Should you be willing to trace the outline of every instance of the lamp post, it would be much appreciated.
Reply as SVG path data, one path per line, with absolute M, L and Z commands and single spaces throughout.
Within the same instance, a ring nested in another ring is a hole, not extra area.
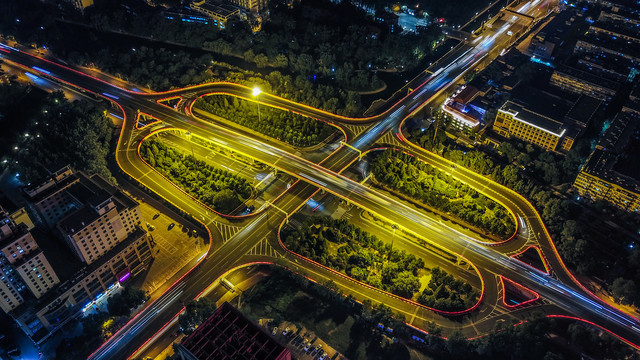
M 257 86 L 253 88 L 252 93 L 252 94 L 256 99 L 258 110 L 259 123 L 261 120 L 260 113 L 260 109 L 259 102 L 257 98 L 258 96 L 261 92 L 261 91 Z
M 394 224 L 392 226 L 393 232 L 391 244 L 391 248 L 389 252 L 388 258 L 390 258 L 391 254 L 391 253 L 393 250 L 393 245 L 394 243 L 396 230 L 398 229 L 398 225 Z

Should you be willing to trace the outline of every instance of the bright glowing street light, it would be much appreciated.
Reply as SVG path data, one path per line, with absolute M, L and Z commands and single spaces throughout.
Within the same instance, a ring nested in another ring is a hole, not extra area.
M 256 86 L 252 89 L 252 94 L 256 99 L 257 106 L 258 108 L 258 112 L 259 122 L 261 121 L 260 112 L 260 108 L 259 104 L 260 104 L 257 98 L 261 93 L 261 89 Z

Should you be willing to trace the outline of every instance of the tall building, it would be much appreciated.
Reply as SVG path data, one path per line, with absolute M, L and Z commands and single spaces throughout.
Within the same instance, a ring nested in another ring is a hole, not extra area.
M 50 227 L 55 225 L 59 220 L 70 212 L 76 209 L 81 205 L 78 199 L 75 199 L 66 189 L 79 181 L 78 177 L 75 175 L 68 165 L 58 167 L 48 171 L 49 175 L 43 179 L 32 184 L 23 189 L 31 206 L 40 217 L 43 223 Z
M 23 302 L 24 290 L 27 289 L 38 299 L 60 282 L 51 265 L 24 223 L 17 224 L 0 206 L 0 308 L 7 312 L 16 308 Z
M 81 173 L 74 173 L 67 165 L 50 170 L 46 178 L 24 189 L 32 208 L 39 214 L 43 222 L 49 226 L 56 224 L 57 229 L 75 254 L 84 262 L 89 264 L 108 251 L 133 232 L 141 222 L 138 204 L 128 196 L 112 186 L 98 175 L 88 176 Z
M 291 352 L 283 346 L 226 301 L 217 310 L 177 347 L 177 351 L 182 360 L 234 360 L 238 359 L 255 360 L 292 360 Z
M 73 269 L 73 275 L 62 282 L 54 289 L 46 294 L 36 302 L 29 305 L 23 304 L 9 313 L 24 332 L 38 343 L 44 340 L 51 333 L 79 314 L 87 310 L 128 280 L 148 268 L 153 258 L 152 250 L 153 246 L 145 231 L 137 230 L 92 264 L 78 267 Z
M 75 173 L 66 166 L 50 172 L 47 178 L 25 189 L 24 193 L 46 225 L 56 220 L 54 228 L 67 246 L 55 244 L 53 240 L 41 243 L 42 250 L 26 230 L 27 223 L 19 211 L 14 212 L 15 218 L 23 220 L 20 225 L 2 222 L 0 228 L 0 270 L 5 277 L 0 279 L 0 305 L 32 340 L 39 343 L 54 331 L 116 289 L 124 282 L 148 268 L 152 259 L 152 241 L 140 225 L 142 221 L 138 203 L 98 175 L 88 176 L 82 173 Z M 50 264 L 43 254 L 52 255 Z M 28 301 L 27 288 L 34 296 Z

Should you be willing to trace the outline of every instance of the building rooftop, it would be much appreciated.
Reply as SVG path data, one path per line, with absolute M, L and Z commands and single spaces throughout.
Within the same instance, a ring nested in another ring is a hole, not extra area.
M 615 170 L 620 155 L 623 154 L 630 141 L 634 140 L 638 130 L 640 130 L 640 114 L 633 112 L 619 112 L 605 133 L 583 167 L 582 171 L 599 177 L 622 186 L 622 187 L 635 192 L 640 192 L 640 182 L 632 177 L 626 176 Z
M 542 115 L 529 110 L 521 105 L 515 103 L 511 101 L 507 101 L 500 109 L 501 111 L 509 113 L 518 118 L 519 120 L 539 129 L 557 136 L 563 136 L 565 132 L 562 122 L 557 121 Z
M 534 37 L 535 40 L 541 42 L 547 41 L 556 45 L 559 46 L 564 42 L 569 32 L 569 28 L 575 23 L 571 20 L 574 15 L 573 11 L 565 10 L 558 14 L 541 29 L 536 34 Z
M 525 107 L 529 110 L 557 121 L 561 121 L 570 110 L 579 97 L 579 95 L 574 94 L 549 86 L 540 87 L 524 85 L 518 87 L 512 91 L 511 96 L 512 101 Z
M 640 34 L 637 28 L 634 24 L 625 22 L 601 21 L 595 21 L 588 30 L 598 32 L 602 31 L 617 34 L 628 37 L 635 42 L 640 43 Z
M 636 58 L 640 58 L 640 48 L 636 44 L 630 43 L 622 39 L 612 39 L 611 37 L 595 33 L 587 33 L 576 43 L 576 47 L 581 46 L 581 43 L 592 44 L 590 45 L 603 48 L 618 52 L 622 56 Z
M 121 242 L 91 264 L 87 265 L 82 264 L 69 253 L 70 258 L 60 259 L 56 259 L 49 254 L 47 249 L 43 249 L 44 254 L 50 262 L 54 271 L 58 276 L 61 282 L 39 299 L 24 303 L 12 311 L 14 317 L 20 317 L 28 311 L 32 309 L 36 311 L 48 306 L 66 291 L 75 285 L 88 274 L 90 274 L 103 266 L 115 256 L 143 236 L 147 236 L 144 230 L 138 229 Z M 64 278 L 59 275 L 62 274 L 72 274 Z M 63 267 L 67 268 L 60 272 L 58 269 Z M 73 272 L 68 271 L 73 269 Z M 67 246 L 60 246 L 65 248 Z
M 76 233 L 92 223 L 102 215 L 97 212 L 95 208 L 112 200 L 118 212 L 137 206 L 137 202 L 110 184 L 104 179 L 98 175 L 94 175 L 90 178 L 82 173 L 77 173 L 79 182 L 69 187 L 67 191 L 77 199 L 80 203 L 84 204 L 81 208 L 68 215 L 59 221 L 58 226 L 61 230 L 70 233 Z
M 578 125 L 585 128 L 588 123 L 600 106 L 602 101 L 586 95 L 581 95 L 577 101 L 573 105 L 569 111 L 565 116 L 565 119 L 570 122 Z
M 36 203 L 50 196 L 54 193 L 78 180 L 78 176 L 74 173 L 58 181 L 55 181 L 49 178 L 38 183 L 27 186 L 24 190 L 28 197 L 30 202 Z M 48 183 L 51 182 L 49 187 L 44 188 L 44 185 Z M 33 196 L 30 194 L 34 194 Z
M 569 66 L 565 65 L 561 65 L 554 72 L 559 74 L 563 74 L 580 79 L 582 81 L 587 82 L 610 89 L 616 91 L 619 87 L 619 83 L 612 81 L 582 70 Z
M 201 10 L 212 13 L 220 17 L 226 18 L 239 12 L 238 8 L 229 4 L 213 2 L 199 1 L 197 2 L 193 2 L 191 6 L 194 10 Z
M 279 343 L 226 301 L 203 323 L 190 335 L 182 341 L 179 351 L 186 349 L 194 359 L 205 360 L 277 360 L 292 359 L 289 350 Z
M 597 73 L 600 76 L 607 79 L 618 82 L 622 82 L 626 81 L 632 68 L 635 67 L 635 63 L 631 60 L 621 56 L 610 54 L 595 54 L 583 53 L 578 55 L 576 67 L 586 71 Z

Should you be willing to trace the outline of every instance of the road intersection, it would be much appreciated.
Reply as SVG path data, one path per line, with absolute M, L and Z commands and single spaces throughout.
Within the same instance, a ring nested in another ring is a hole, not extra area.
M 302 151 L 299 156 L 277 142 L 256 138 L 245 130 L 193 116 L 192 104 L 197 97 L 210 94 L 228 94 L 254 101 L 249 87 L 228 83 L 212 83 L 161 93 L 144 94 L 128 91 L 64 66 L 9 48 L 1 53 L 5 59 L 37 71 L 40 75 L 83 89 L 108 99 L 122 108 L 125 118 L 116 151 L 116 160 L 124 172 L 203 224 L 211 237 L 224 240 L 223 246 L 211 250 L 195 268 L 129 322 L 89 358 L 94 359 L 125 358 L 133 353 L 184 308 L 184 304 L 196 297 L 210 284 L 231 269 L 254 263 L 277 263 L 320 282 L 331 280 L 343 291 L 361 300 L 368 299 L 389 305 L 394 311 L 404 314 L 413 326 L 424 329 L 430 320 L 443 325 L 445 332 L 458 328 L 471 338 L 489 332 L 498 319 L 521 318 L 535 310 L 551 315 L 574 316 L 593 323 L 632 343 L 640 341 L 640 321 L 600 301 L 577 282 L 564 265 L 538 213 L 528 201 L 515 192 L 466 169 L 457 166 L 455 177 L 508 208 L 518 224 L 518 234 L 502 244 L 486 244 L 441 223 L 399 200 L 364 186 L 341 173 L 360 158 L 354 148 L 364 151 L 375 145 L 385 134 L 390 133 L 398 146 L 440 170 L 451 170 L 450 162 L 407 141 L 402 123 L 445 91 L 470 69 L 481 62 L 496 56 L 515 40 L 507 33 L 513 28 L 524 28 L 528 18 L 509 15 L 492 30 L 464 42 L 422 75 L 423 83 L 382 114 L 367 118 L 348 118 L 335 115 L 265 93 L 260 95 L 260 104 L 282 108 L 330 123 L 344 130 L 346 146 L 337 145 L 320 163 L 307 159 Z M 483 294 L 477 311 L 460 321 L 450 319 L 453 314 L 436 311 L 361 283 L 288 251 L 279 240 L 279 230 L 285 219 L 303 206 L 320 188 L 364 209 L 409 233 L 466 260 L 477 269 Z M 138 152 L 141 141 L 157 133 L 177 129 L 183 131 L 271 166 L 299 179 L 269 207 L 258 213 L 240 217 L 220 216 L 179 189 L 142 160 Z M 539 293 L 543 301 L 516 310 L 500 305 L 499 274 Z M 552 277 L 509 257 L 533 243 L 538 246 L 553 271 Z M 518 5 L 515 10 L 541 18 L 549 8 L 544 1 L 535 0 Z M 138 129 L 135 124 L 139 111 L 161 120 Z M 262 240 L 268 241 L 278 257 L 251 251 Z M 157 101 L 174 96 L 183 97 L 176 110 Z M 227 239 L 220 228 L 229 225 L 243 228 Z M 365 127 L 356 133 L 348 125 Z

